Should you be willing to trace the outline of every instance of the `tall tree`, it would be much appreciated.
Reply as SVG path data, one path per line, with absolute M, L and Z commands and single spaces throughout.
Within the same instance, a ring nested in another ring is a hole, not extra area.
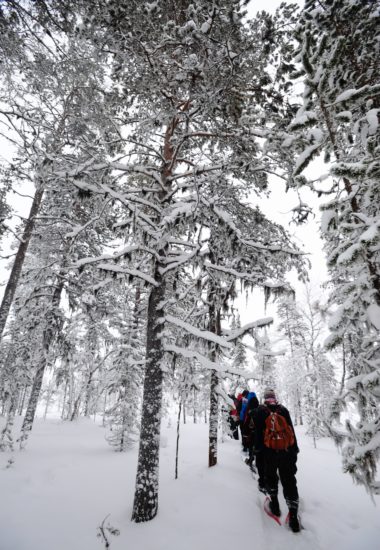
M 331 304 L 338 308 L 330 322 L 331 336 L 328 341 L 328 348 L 340 346 L 347 337 L 351 340 L 346 359 L 349 372 L 345 389 L 339 399 L 339 405 L 334 408 L 335 412 L 342 410 L 350 402 L 355 402 L 359 420 L 347 420 L 343 452 L 343 468 L 370 492 L 379 493 L 379 483 L 376 479 L 377 463 L 380 455 L 379 432 L 379 379 L 380 365 L 379 346 L 380 312 L 379 209 L 380 200 L 378 183 L 379 151 L 380 59 L 378 54 L 377 31 L 379 15 L 377 3 L 357 0 L 331 0 L 323 2 L 307 0 L 296 31 L 296 37 L 299 42 L 298 56 L 304 81 L 303 105 L 290 126 L 285 145 L 298 147 L 300 152 L 294 174 L 297 179 L 315 155 L 323 154 L 330 165 L 331 178 L 325 184 L 298 179 L 298 184 L 307 184 L 321 195 L 332 195 L 332 200 L 323 206 L 322 232 L 325 238 L 331 282 Z M 338 441 L 342 442 L 341 428 L 336 433 Z
M 204 265 L 210 273 L 225 272 L 238 278 L 247 260 L 237 250 L 251 250 L 250 263 L 254 255 L 261 258 L 263 265 L 268 258 L 277 258 L 269 266 L 283 264 L 284 270 L 299 255 L 284 237 L 261 235 L 252 239 L 247 227 L 243 233 L 231 219 L 222 200 L 234 203 L 248 186 L 259 192 L 266 188 L 266 171 L 274 167 L 271 157 L 263 155 L 257 136 L 263 137 L 263 130 L 249 128 L 257 103 L 265 93 L 262 77 L 266 62 L 255 48 L 253 37 L 245 35 L 240 7 L 221 0 L 213 4 L 199 0 L 195 2 L 143 4 L 139 2 L 99 4 L 94 2 L 84 18 L 102 51 L 108 52 L 113 61 L 113 74 L 119 96 L 119 119 L 124 126 L 123 137 L 126 147 L 123 160 L 116 158 L 102 165 L 114 174 L 113 182 L 107 186 L 100 180 L 84 187 L 88 191 L 111 196 L 125 207 L 126 246 L 115 254 L 87 260 L 80 265 L 89 269 L 93 263 L 104 271 L 123 274 L 131 280 L 136 277 L 151 287 L 147 312 L 146 361 L 138 469 L 133 517 L 135 521 L 147 521 L 156 515 L 158 502 L 158 467 L 162 393 L 162 371 L 166 352 L 177 353 L 178 348 L 165 344 L 165 336 L 178 327 L 191 333 L 200 340 L 227 345 L 219 336 L 207 329 L 200 332 L 190 325 L 180 325 L 169 296 L 188 267 L 196 269 Z M 227 242 L 236 242 L 235 257 L 228 266 L 220 265 L 221 254 L 214 263 L 203 240 L 214 223 L 231 235 Z M 62 176 L 83 187 L 76 179 L 84 173 L 90 177 L 93 166 L 66 172 Z M 263 277 L 258 268 L 252 274 L 241 274 L 256 285 Z

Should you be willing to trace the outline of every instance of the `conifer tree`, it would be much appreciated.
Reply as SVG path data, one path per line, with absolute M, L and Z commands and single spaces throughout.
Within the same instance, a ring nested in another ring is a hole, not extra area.
M 325 238 L 332 290 L 329 303 L 337 309 L 330 323 L 331 335 L 327 344 L 331 350 L 346 341 L 351 341 L 347 354 L 348 377 L 345 389 L 333 408 L 337 417 L 350 401 L 356 405 L 359 421 L 347 420 L 343 451 L 343 466 L 359 484 L 363 484 L 369 492 L 379 493 L 379 488 L 376 473 L 380 450 L 378 438 L 380 420 L 379 413 L 379 331 L 380 327 L 379 210 L 380 201 L 378 184 L 379 156 L 380 59 L 378 54 L 377 33 L 379 16 L 377 3 L 357 0 L 331 0 L 323 2 L 307 0 L 295 34 L 299 44 L 297 61 L 301 62 L 301 71 L 304 81 L 304 102 L 290 126 L 284 145 L 296 147 L 300 152 L 294 173 L 296 180 L 315 155 L 323 154 L 330 165 L 331 181 L 323 184 L 317 180 L 307 183 L 320 195 L 331 195 L 330 201 L 323 206 L 322 231 Z M 343 442 L 340 428 L 335 431 L 337 441 Z M 305 180 L 298 179 L 298 184 L 306 184 Z
M 272 153 L 262 148 L 260 141 L 278 116 L 281 97 L 270 89 L 271 79 L 267 70 L 267 60 L 261 40 L 266 23 L 261 21 L 247 29 L 242 23 L 245 15 L 240 3 L 219 0 L 211 5 L 204 0 L 148 3 L 137 1 L 84 2 L 79 0 L 66 3 L 52 2 L 50 11 L 44 2 L 27 4 L 42 21 L 58 22 L 67 34 L 76 37 L 77 59 L 87 58 L 89 44 L 94 45 L 98 58 L 108 62 L 111 91 L 106 79 L 93 89 L 99 96 L 97 108 L 106 111 L 110 125 L 103 133 L 98 123 L 93 140 L 77 132 L 75 141 L 81 153 L 70 163 L 58 155 L 49 181 L 70 186 L 80 194 L 105 200 L 91 219 L 85 218 L 71 232 L 78 236 L 90 227 L 93 219 L 108 218 L 107 201 L 117 202 L 119 221 L 112 220 L 124 242 L 113 253 L 96 251 L 83 240 L 73 259 L 83 281 L 91 281 L 90 287 L 102 288 L 110 278 L 124 277 L 128 284 L 148 287 L 144 365 L 145 370 L 139 455 L 133 518 L 137 522 L 150 520 L 156 515 L 158 504 L 158 465 L 164 370 L 171 355 L 194 359 L 213 372 L 211 398 L 215 417 L 219 382 L 216 372 L 221 369 L 217 355 L 221 348 L 230 349 L 243 333 L 270 322 L 266 319 L 223 334 L 220 318 L 233 295 L 235 280 L 242 280 L 249 286 L 263 286 L 268 277 L 282 284 L 284 273 L 293 266 L 300 267 L 300 254 L 281 227 L 269 222 L 258 210 L 245 206 L 244 199 L 253 190 L 258 193 L 267 191 L 267 173 L 277 169 Z M 190 347 L 177 345 L 179 335 L 187 335 Z M 203 301 L 204 312 L 196 318 L 193 310 Z M 181 292 L 182 285 L 190 279 L 189 291 Z M 86 159 L 82 154 L 89 146 L 91 153 Z M 191 280 L 189 273 L 201 274 Z M 71 19 L 72 32 L 66 23 Z

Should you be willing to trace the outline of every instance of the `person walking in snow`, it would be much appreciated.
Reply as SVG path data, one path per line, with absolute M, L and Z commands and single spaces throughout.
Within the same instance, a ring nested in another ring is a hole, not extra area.
M 247 403 L 245 408 L 244 417 L 242 422 L 241 427 L 243 442 L 243 448 L 248 449 L 249 457 L 245 460 L 252 470 L 254 457 L 253 453 L 254 439 L 254 424 L 251 416 L 253 410 L 259 406 L 259 402 L 255 392 L 249 392 L 247 395 Z
M 242 428 L 245 411 L 248 400 L 247 401 L 248 390 L 244 389 L 243 392 L 238 394 L 237 399 L 237 403 L 236 408 L 239 415 L 239 422 L 242 440 L 243 452 L 247 450 L 244 446 L 243 435 L 243 428 Z
M 275 392 L 272 388 L 268 388 L 264 391 L 263 404 L 252 411 L 252 418 L 255 426 L 254 437 L 254 449 L 263 467 L 265 478 L 265 489 L 270 498 L 269 507 L 272 514 L 278 518 L 281 514 L 278 498 L 278 482 L 280 478 L 283 489 L 283 494 L 289 509 L 289 527 L 294 532 L 298 532 L 300 528 L 298 516 L 299 497 L 295 475 L 297 471 L 296 461 L 299 450 L 290 414 L 287 408 L 278 403 Z
M 239 439 L 238 431 L 239 423 L 239 414 L 236 407 L 237 407 L 238 401 L 236 397 L 232 394 L 228 395 L 228 396 L 234 403 L 234 405 L 230 407 L 230 409 L 228 415 L 228 421 L 230 429 L 231 435 L 235 440 Z

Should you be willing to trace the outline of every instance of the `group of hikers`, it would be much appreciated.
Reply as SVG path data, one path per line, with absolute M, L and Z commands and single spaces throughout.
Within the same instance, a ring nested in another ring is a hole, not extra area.
M 236 396 L 232 395 L 228 396 L 235 402 L 229 413 L 229 420 L 232 436 L 238 440 L 240 429 L 243 452 L 247 454 L 246 462 L 253 471 L 258 471 L 258 490 L 269 496 L 269 509 L 271 514 L 277 518 L 281 517 L 281 512 L 278 499 L 278 480 L 282 483 L 284 497 L 289 509 L 289 528 L 294 532 L 300 532 L 300 525 L 298 515 L 299 498 L 296 477 L 297 468 L 296 463 L 299 450 L 291 418 L 288 409 L 279 403 L 275 391 L 271 388 L 266 388 L 263 394 L 263 401 L 261 405 L 254 391 L 244 390 Z

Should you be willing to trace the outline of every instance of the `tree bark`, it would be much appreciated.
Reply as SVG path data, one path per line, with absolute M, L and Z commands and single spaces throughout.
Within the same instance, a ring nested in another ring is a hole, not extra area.
M 17 403 L 17 399 L 16 395 L 11 395 L 10 398 L 8 411 L 5 425 L 1 432 L 0 439 L 0 451 L 13 451 L 13 437 L 12 433 L 13 431 L 14 419 L 16 411 Z
M 14 299 L 26 254 L 35 225 L 35 220 L 40 208 L 44 191 L 42 186 L 36 190 L 28 217 L 11 271 L 4 293 L 0 309 L 0 339 L 1 339 L 8 317 L 10 309 Z
M 209 467 L 215 466 L 217 463 L 217 450 L 219 401 L 218 396 L 217 389 L 219 382 L 218 373 L 212 369 L 210 377 L 210 403 L 209 426 L 209 458 L 208 463 Z M 221 335 L 220 318 L 220 310 L 217 310 L 214 303 L 215 299 L 215 294 L 214 289 L 210 291 L 208 300 L 209 302 L 209 330 L 217 335 Z M 217 354 L 216 344 L 212 344 L 210 359 L 215 362 Z
M 160 432 L 162 401 L 162 388 L 163 378 L 161 366 L 164 355 L 164 351 L 160 335 L 162 328 L 160 320 L 162 316 L 161 306 L 165 293 L 165 281 L 161 275 L 158 262 L 157 261 L 154 275 L 158 285 L 153 287 L 149 296 L 147 322 L 146 363 L 143 391 L 143 402 L 136 482 L 132 520 L 138 523 L 151 520 L 156 516 L 158 509 L 159 459 Z
M 196 390 L 194 386 L 193 391 L 193 423 L 196 424 L 197 422 L 197 407 L 196 394 Z
M 218 397 L 216 391 L 218 384 L 218 376 L 216 371 L 212 369 L 210 377 L 210 404 L 209 427 L 209 459 L 208 463 L 209 467 L 215 466 L 217 463 L 217 447 L 218 425 Z
M 177 430 L 176 445 L 176 449 L 175 470 L 175 479 L 179 478 L 178 477 L 178 468 L 179 448 L 180 427 L 181 408 L 182 404 L 182 396 L 181 396 L 179 401 L 179 405 L 177 421 Z

